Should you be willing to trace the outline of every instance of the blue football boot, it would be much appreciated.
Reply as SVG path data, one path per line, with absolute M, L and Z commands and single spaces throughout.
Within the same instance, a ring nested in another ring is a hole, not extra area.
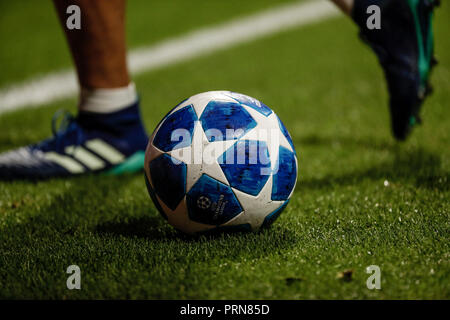
M 406 139 L 412 128 L 417 124 L 421 122 L 419 112 L 422 104 L 426 97 L 431 91 L 429 80 L 431 69 L 436 63 L 433 50 L 433 30 L 432 26 L 433 10 L 439 4 L 439 0 L 355 0 L 352 17 L 359 26 L 361 38 L 374 50 L 384 71 L 390 97 L 389 102 L 393 135 L 399 140 Z M 367 13 L 367 8 L 372 5 L 377 5 L 380 9 L 381 29 L 368 29 L 367 20 L 371 14 Z
M 23 179 L 30 180 L 72 176 L 90 173 L 105 172 L 115 174 L 138 171 L 143 169 L 145 150 L 148 140 L 139 112 L 139 101 L 134 104 L 117 112 L 104 114 L 88 112 L 79 112 L 78 116 L 74 117 L 67 113 L 56 113 L 52 121 L 53 137 L 36 144 L 0 154 L 0 180 L 12 180 Z M 59 121 L 59 129 L 55 128 Z

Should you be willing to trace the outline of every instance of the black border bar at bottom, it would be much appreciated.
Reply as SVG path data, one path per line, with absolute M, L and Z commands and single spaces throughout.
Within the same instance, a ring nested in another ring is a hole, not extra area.
M 420 313 L 426 314 L 428 319 L 433 313 L 444 315 L 448 313 L 450 300 L 437 301 L 433 300 L 302 300 L 93 300 L 75 301 L 13 300 L 7 301 L 3 299 L 0 303 L 0 308 L 4 313 L 8 309 L 16 316 L 23 312 L 36 314 L 41 312 L 83 317 L 92 315 L 129 317 L 133 315 L 144 315 L 144 319 L 302 319 L 308 319 L 327 315 L 363 318 L 367 316 L 387 317 L 397 313 L 403 317 L 410 315 L 417 317 Z

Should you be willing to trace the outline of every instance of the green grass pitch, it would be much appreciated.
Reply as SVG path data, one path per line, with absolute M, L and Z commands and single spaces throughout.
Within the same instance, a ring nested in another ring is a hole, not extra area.
M 289 129 L 299 155 L 299 180 L 290 204 L 272 227 L 259 233 L 231 234 L 193 239 L 180 236 L 159 216 L 146 191 L 143 174 L 118 177 L 94 176 L 34 183 L 26 182 L 0 183 L 0 298 L 79 299 L 92 298 L 213 299 L 397 299 L 450 299 L 450 216 L 449 211 L 450 135 L 450 43 L 447 38 L 450 25 L 450 4 L 445 0 L 436 14 L 436 52 L 440 62 L 431 78 L 436 90 L 423 107 L 423 123 L 406 143 L 397 144 L 390 135 L 386 88 L 381 71 L 372 52 L 358 40 L 356 27 L 343 16 L 289 31 L 136 77 L 135 81 L 141 95 L 146 126 L 150 132 L 166 112 L 184 98 L 203 91 L 225 89 L 244 93 L 258 98 L 274 109 Z M 50 1 L 37 5 L 24 2 L 2 1 L 0 5 L 1 70 L 0 83 L 3 87 L 32 76 L 70 66 L 70 57 Z M 270 7 L 274 1 L 170 1 L 133 1 L 128 4 L 128 39 L 130 48 L 159 41 L 165 38 Z M 0 151 L 35 142 L 50 135 L 50 117 L 59 107 L 75 111 L 74 98 L 44 107 L 0 115 Z M 81 290 L 68 290 L 66 268 L 73 263 L 81 267 Z M 381 267 L 381 290 L 368 290 L 366 268 L 369 264 Z M 338 273 L 351 269 L 349 282 L 339 278 Z M 187 3 L 198 8 L 189 19 Z

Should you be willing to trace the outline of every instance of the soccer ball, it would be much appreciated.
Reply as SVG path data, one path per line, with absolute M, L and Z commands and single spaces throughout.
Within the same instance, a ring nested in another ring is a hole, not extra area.
M 245 95 L 228 91 L 210 91 L 193 96 L 183 101 L 168 113 L 158 125 L 150 139 L 145 153 L 145 172 L 147 188 L 155 205 L 164 218 L 177 229 L 189 234 L 201 233 L 214 230 L 256 230 L 273 222 L 287 205 L 292 194 L 297 180 L 297 157 L 291 137 L 279 118 L 269 107 L 257 100 Z

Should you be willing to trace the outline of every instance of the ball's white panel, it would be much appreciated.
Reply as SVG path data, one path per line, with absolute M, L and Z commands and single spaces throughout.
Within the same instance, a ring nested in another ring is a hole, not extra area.
M 188 213 L 186 205 L 186 196 L 183 199 L 175 210 L 172 210 L 165 205 L 163 201 L 156 195 L 157 199 L 166 215 L 170 224 L 176 228 L 188 234 L 193 234 L 197 232 L 206 231 L 215 228 L 215 226 L 209 225 L 204 224 L 193 221 L 189 219 Z
M 201 163 L 202 159 L 202 146 L 205 140 L 207 140 L 203 131 L 200 121 L 196 121 L 194 126 L 193 135 L 191 141 L 191 145 L 186 147 L 173 150 L 168 152 L 172 157 L 187 164 L 197 163 Z
M 233 188 L 232 189 L 244 210 L 244 212 L 222 225 L 225 226 L 231 226 L 249 223 L 253 230 L 257 230 L 262 224 L 266 216 L 277 209 L 284 204 L 284 201 L 275 201 L 271 200 L 272 184 L 272 176 L 271 176 L 261 191 L 257 196 L 253 196 Z
M 297 156 L 294 156 L 296 164 L 296 174 L 297 172 L 295 182 L 291 192 L 288 197 L 289 200 L 293 194 L 295 190 L 296 185 L 298 180 L 298 160 Z
M 168 153 L 174 158 L 187 164 L 186 192 L 188 192 L 191 188 L 204 173 L 219 181 L 229 186 L 229 184 L 218 162 L 218 158 L 222 153 L 236 142 L 236 140 L 209 142 L 199 121 L 197 122 L 194 129 L 191 146 L 174 150 Z
M 150 142 L 147 146 L 146 153 L 146 163 L 147 163 L 151 162 L 154 159 L 163 154 L 164 152 L 156 147 L 151 143 Z
M 278 158 L 280 142 L 282 140 L 282 136 L 286 140 L 282 132 L 280 131 L 277 117 L 274 112 L 268 116 L 265 116 L 259 112 L 254 109 L 244 105 L 243 107 L 246 109 L 257 123 L 257 126 L 245 134 L 241 139 L 257 140 L 266 142 L 269 151 L 269 155 L 271 162 L 271 168 L 274 169 Z
M 235 226 L 243 224 L 250 224 L 249 220 L 245 217 L 242 216 L 245 214 L 245 211 L 243 211 L 237 215 L 230 220 L 225 223 L 222 224 L 218 227 L 226 227 Z M 252 231 L 256 231 L 258 229 L 253 229 L 252 227 Z
M 198 94 L 193 96 L 188 99 L 189 103 L 193 105 L 194 109 L 196 112 L 198 118 L 200 118 L 205 108 L 210 101 L 221 101 L 232 102 L 236 103 L 236 101 L 230 97 L 226 95 L 227 91 L 208 91 L 210 92 L 206 92 Z
M 149 182 L 153 189 L 153 184 L 151 178 L 150 170 L 149 169 L 149 165 L 152 160 L 156 158 L 160 155 L 164 153 L 163 152 L 157 148 L 150 142 L 149 142 L 146 149 L 145 154 L 144 166 L 144 170 L 147 176 Z
M 294 152 L 294 151 L 291 145 L 288 141 L 287 139 L 281 131 L 280 132 L 280 136 L 279 145 L 284 147 L 292 152 Z

